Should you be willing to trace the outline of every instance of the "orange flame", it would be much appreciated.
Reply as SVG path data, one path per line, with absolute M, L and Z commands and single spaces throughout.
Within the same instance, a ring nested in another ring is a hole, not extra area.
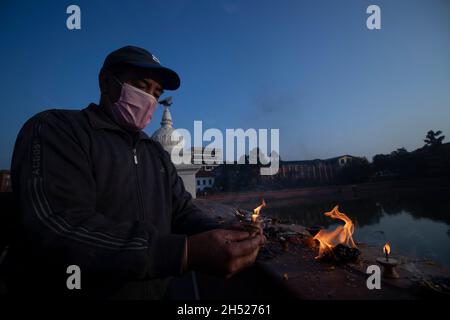
M 254 209 L 253 212 L 252 216 L 251 217 L 253 223 L 255 223 L 256 222 L 259 215 L 261 209 L 266 206 L 266 204 L 263 198 L 262 201 L 261 205 Z
M 325 230 L 321 230 L 315 235 L 313 239 L 318 240 L 320 244 L 319 250 L 319 254 L 316 259 L 322 258 L 326 253 L 331 251 L 333 248 L 339 244 L 345 245 L 351 248 L 357 248 L 352 237 L 354 230 L 354 225 L 349 217 L 348 217 L 343 213 L 339 212 L 338 207 L 339 206 L 335 206 L 332 211 L 324 213 L 325 215 L 334 219 L 338 219 L 344 221 L 345 224 L 337 227 L 335 230 L 329 231 Z
M 389 255 L 391 251 L 390 244 L 388 243 L 386 243 L 383 248 L 383 251 L 386 256 L 388 256 Z

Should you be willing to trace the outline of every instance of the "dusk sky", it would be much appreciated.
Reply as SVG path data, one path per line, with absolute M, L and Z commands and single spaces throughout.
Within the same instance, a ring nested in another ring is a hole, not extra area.
M 424 0 L 266 1 L 262 0 L 106 1 L 12 1 L 0 0 L 1 100 L 0 119 L 0 169 L 9 168 L 15 138 L 23 123 L 36 112 L 51 108 L 80 109 L 99 100 L 98 73 L 106 55 L 117 48 L 128 44 L 144 47 L 156 55 L 162 64 L 177 70 L 182 80 L 180 90 L 165 93 L 174 96 L 172 111 L 175 127 L 193 129 L 193 120 L 202 120 L 204 128 L 267 128 L 280 128 L 280 153 L 283 160 L 301 160 L 332 157 L 344 154 L 369 157 L 404 147 L 411 151 L 423 145 L 423 139 L 428 129 L 441 130 L 450 140 L 450 0 Z M 382 30 L 368 30 L 366 26 L 366 8 L 373 3 L 381 7 Z M 71 3 L 81 7 L 81 30 L 67 30 L 66 25 L 66 9 Z M 159 108 L 146 132 L 150 134 L 158 128 L 162 112 Z

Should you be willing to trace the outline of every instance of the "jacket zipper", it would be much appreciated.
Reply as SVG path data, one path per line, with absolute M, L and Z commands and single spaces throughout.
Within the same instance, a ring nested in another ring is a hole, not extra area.
M 141 214 L 140 216 L 141 220 L 144 220 L 145 216 L 145 214 L 143 198 L 141 185 L 139 177 L 138 164 L 139 164 L 137 155 L 137 151 L 134 147 L 132 151 L 133 155 L 133 161 L 134 159 L 136 177 L 138 192 L 139 203 L 141 208 Z
M 138 196 L 140 204 L 141 210 L 141 216 L 142 222 L 145 218 L 145 212 L 143 198 L 141 185 L 139 176 L 138 165 L 139 164 L 137 155 L 137 151 L 136 147 L 132 149 L 133 157 L 133 161 L 134 159 L 136 177 L 138 192 Z M 144 298 L 148 298 L 149 294 L 148 285 L 145 281 L 144 283 L 143 288 L 143 294 Z

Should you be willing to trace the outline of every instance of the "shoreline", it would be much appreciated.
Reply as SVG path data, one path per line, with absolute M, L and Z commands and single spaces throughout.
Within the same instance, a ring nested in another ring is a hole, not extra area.
M 354 200 L 361 200 L 370 198 L 376 196 L 390 195 L 395 194 L 409 196 L 433 194 L 450 194 L 450 181 L 443 179 L 418 179 L 414 180 L 406 180 L 383 182 L 370 182 L 359 184 L 343 185 L 323 186 L 288 189 L 261 191 L 253 191 L 237 192 L 219 193 L 197 198 L 200 201 L 209 201 L 241 207 L 247 209 L 252 209 L 264 199 L 273 207 L 284 206 L 290 203 L 301 204 L 314 204 L 326 201 L 334 201 L 338 202 Z

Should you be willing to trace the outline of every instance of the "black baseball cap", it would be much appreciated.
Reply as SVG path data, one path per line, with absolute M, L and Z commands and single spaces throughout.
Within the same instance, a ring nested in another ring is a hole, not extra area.
M 110 53 L 104 60 L 103 68 L 107 69 L 112 66 L 121 63 L 128 64 L 137 67 L 151 70 L 151 71 L 156 73 L 161 80 L 163 89 L 172 90 L 178 89 L 180 85 L 180 78 L 176 72 L 168 68 L 161 65 L 159 59 L 147 50 L 134 46 L 125 46 Z

